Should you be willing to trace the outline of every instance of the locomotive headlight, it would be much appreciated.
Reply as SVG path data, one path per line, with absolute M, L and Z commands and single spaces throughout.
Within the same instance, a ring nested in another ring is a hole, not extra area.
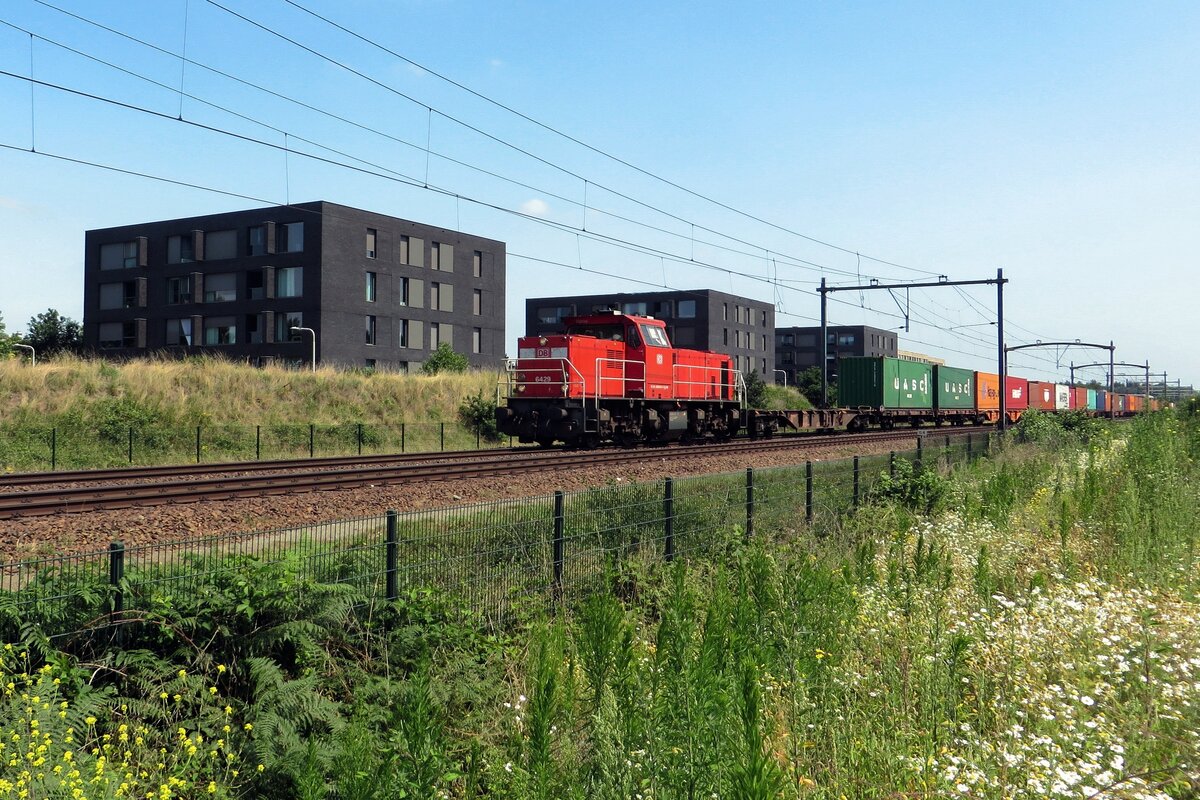
M 548 339 L 543 336 L 539 338 L 539 345 L 544 346 L 548 343 Z
M 518 384 L 516 387 L 516 391 L 519 393 L 524 392 L 526 388 L 524 384 Z
M 527 379 L 525 373 L 518 372 L 516 375 L 516 379 L 519 381 L 523 381 Z

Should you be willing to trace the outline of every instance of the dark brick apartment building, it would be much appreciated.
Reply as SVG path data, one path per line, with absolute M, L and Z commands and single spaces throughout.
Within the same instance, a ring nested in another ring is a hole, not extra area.
M 827 353 L 830 379 L 835 379 L 837 374 L 837 359 L 841 357 L 858 356 L 884 356 L 897 357 L 897 336 L 895 331 L 860 325 L 850 326 L 827 326 Z M 775 333 L 775 368 L 785 372 L 789 385 L 795 385 L 799 374 L 811 367 L 819 366 L 821 353 L 819 326 L 779 328 Z
M 156 351 L 178 354 L 213 353 L 253 363 L 309 363 L 311 335 L 292 332 L 295 327 L 315 330 L 317 364 L 405 369 L 417 367 L 443 341 L 468 357 L 473 366 L 500 366 L 504 356 L 505 243 L 322 201 L 147 223 L 87 231 L 85 241 L 84 344 L 104 355 L 127 358 Z

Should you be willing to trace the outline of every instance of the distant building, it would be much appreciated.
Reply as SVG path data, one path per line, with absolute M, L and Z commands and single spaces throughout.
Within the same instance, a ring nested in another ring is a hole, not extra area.
M 769 303 L 707 289 L 696 290 L 635 293 L 620 293 L 534 298 L 526 300 L 526 331 L 529 336 L 560 330 L 562 318 L 615 308 L 624 313 L 652 316 L 666 322 L 672 343 L 677 347 L 712 351 L 728 354 L 734 358 L 735 368 L 747 374 L 756 370 L 765 381 L 770 382 L 775 361 L 774 306 Z
M 89 230 L 85 237 L 84 344 L 104 355 L 126 358 L 158 351 L 177 354 L 211 353 L 254 363 L 309 363 L 311 350 L 310 335 L 291 330 L 300 326 L 316 331 L 317 363 L 402 369 L 418 366 L 444 341 L 477 366 L 498 366 L 504 358 L 505 243 L 323 201 Z
M 895 356 L 899 359 L 934 365 L 942 366 L 946 363 L 944 359 L 916 352 L 904 350 L 897 350 Z
M 894 331 L 865 326 L 827 326 L 827 357 L 829 361 L 829 376 L 831 380 L 837 377 L 837 358 L 851 356 L 897 356 L 897 338 Z M 797 376 L 810 368 L 821 365 L 820 326 L 778 328 L 775 335 L 775 368 L 785 372 L 789 384 L 796 384 Z

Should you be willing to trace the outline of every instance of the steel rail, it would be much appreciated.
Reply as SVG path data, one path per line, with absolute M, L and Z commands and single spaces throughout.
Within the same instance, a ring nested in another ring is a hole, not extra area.
M 81 485 L 0 494 L 0 519 L 41 515 L 161 505 L 170 503 L 228 499 L 422 481 L 434 481 L 511 475 L 515 467 L 530 472 L 646 461 L 647 457 L 675 459 L 704 455 L 734 455 L 827 445 L 917 439 L 919 430 L 846 435 L 834 437 L 791 437 L 683 447 L 604 451 L 562 451 L 532 450 L 516 454 L 503 450 L 507 458 L 459 463 L 380 464 L 339 469 L 312 466 L 308 471 L 259 475 L 232 475 L 175 481 Z M 974 431 L 958 427 L 944 434 L 953 437 Z

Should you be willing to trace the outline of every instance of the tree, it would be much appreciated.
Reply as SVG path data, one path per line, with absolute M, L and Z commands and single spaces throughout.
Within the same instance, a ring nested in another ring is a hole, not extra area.
M 765 407 L 766 403 L 766 392 L 767 388 L 765 382 L 756 370 L 752 370 L 745 378 L 746 394 L 746 403 L 751 408 L 760 409 Z
M 468 357 L 454 351 L 448 343 L 442 341 L 436 349 L 424 363 L 422 367 L 422 373 L 432 375 L 442 372 L 465 372 L 469 366 Z
M 813 366 L 798 375 L 796 381 L 797 388 L 815 407 L 820 407 L 822 399 L 821 392 L 822 373 L 819 366 Z M 830 381 L 828 385 L 830 403 L 835 405 L 837 396 L 836 387 L 836 382 Z
M 0 357 L 6 357 L 12 353 L 12 337 L 6 333 L 6 329 L 2 314 L 0 314 Z
M 39 356 L 43 355 L 48 356 L 61 352 L 79 352 L 82 346 L 82 333 L 80 324 L 71 318 L 63 316 L 56 310 L 52 308 L 31 318 L 26 333 L 22 338 L 22 343 L 32 346 Z

